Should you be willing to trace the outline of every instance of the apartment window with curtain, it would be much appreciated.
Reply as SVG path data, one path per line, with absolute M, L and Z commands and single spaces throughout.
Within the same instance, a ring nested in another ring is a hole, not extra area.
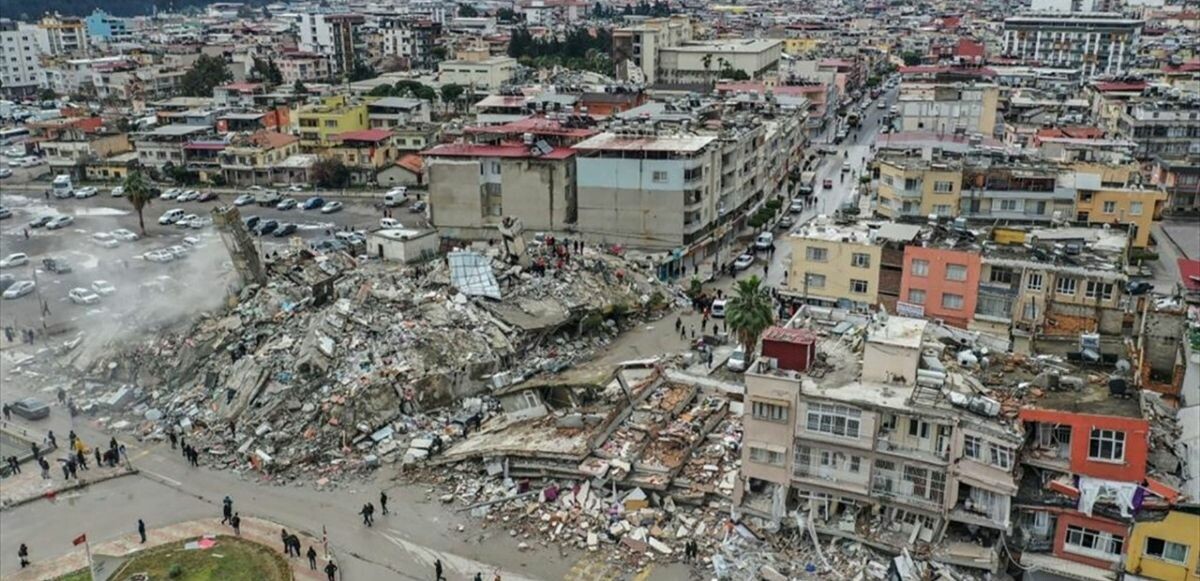
M 913 276 L 922 277 L 927 277 L 929 270 L 929 263 L 927 260 L 919 259 L 914 259 L 911 264 L 911 268 Z

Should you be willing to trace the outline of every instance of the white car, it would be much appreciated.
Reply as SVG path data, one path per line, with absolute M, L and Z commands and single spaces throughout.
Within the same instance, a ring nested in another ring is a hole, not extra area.
M 159 225 L 170 225 L 174 224 L 180 220 L 185 216 L 185 212 L 181 209 L 176 208 L 168 211 L 161 215 L 158 221 Z
M 92 282 L 91 290 L 95 293 L 101 296 L 110 296 L 116 292 L 116 288 L 109 282 L 102 280 Z
M 181 202 L 196 201 L 200 196 L 200 192 L 193 190 L 189 190 L 184 192 L 177 197 L 177 201 Z
M 190 249 L 188 247 L 180 245 L 175 245 L 163 250 L 170 253 L 177 259 L 181 259 L 187 256 Z
M 100 299 L 99 295 L 96 294 L 87 289 L 80 287 L 71 289 L 68 293 L 68 298 L 76 304 L 89 305 L 97 303 Z
M 724 318 L 726 313 L 727 299 L 719 299 L 714 301 L 711 305 L 710 313 L 713 318 Z
M 3 292 L 3 299 L 15 299 L 24 296 L 33 292 L 36 286 L 34 282 L 29 280 L 22 280 L 14 283 Z
M 172 188 L 162 192 L 160 195 L 160 199 L 165 200 L 173 200 L 177 198 L 181 193 L 180 189 Z
M 154 250 L 148 252 L 143 255 L 143 258 L 149 262 L 162 263 L 170 262 L 175 260 L 175 255 L 166 250 Z
M 199 238 L 192 236 L 187 236 L 182 239 L 183 244 L 187 246 L 195 248 L 201 246 L 202 242 Z
M 199 218 L 199 216 L 195 214 L 186 214 L 175 223 L 177 227 L 185 228 L 189 227 L 192 220 Z
M 0 178 L 7 178 L 12 176 L 13 174 L 12 170 L 8 168 L 0 168 Z
M 65 215 L 56 217 L 46 224 L 45 228 L 49 230 L 61 229 L 74 223 L 74 217 Z
M 288 191 L 293 192 L 300 192 L 304 191 L 304 186 L 300 184 L 291 184 L 287 189 Z
M 747 270 L 754 262 L 754 256 L 749 254 L 741 254 L 734 262 L 733 267 L 735 271 Z
M 111 234 L 100 232 L 102 233 L 97 233 L 92 236 L 93 243 L 104 248 L 114 248 L 119 245 L 118 241 Z
M 0 268 L 10 268 L 25 265 L 29 263 L 29 258 L 27 254 L 23 253 L 15 253 L 9 255 L 3 259 L 0 259 Z
M 124 196 L 124 186 L 115 186 L 110 191 L 110 197 L 120 197 Z
M 403 225 L 400 221 L 393 218 L 380 218 L 380 227 L 384 229 L 403 228 Z
M 234 199 L 234 206 L 244 206 L 252 204 L 255 202 L 255 196 L 250 194 L 243 194 Z
M 745 371 L 748 367 L 750 360 L 743 348 L 738 348 L 731 354 L 726 363 L 727 370 L 738 372 Z
M 292 198 L 285 198 L 275 205 L 276 209 L 281 211 L 288 210 L 295 208 L 298 204 L 296 200 Z
M 96 196 L 98 192 L 97 188 L 88 186 L 88 187 L 81 188 L 74 191 L 74 197 L 77 199 L 83 199 L 91 197 Z
M 135 241 L 139 239 L 139 235 L 127 229 L 118 229 L 111 232 L 111 235 L 116 239 L 122 241 Z
M 202 229 L 212 224 L 212 219 L 204 216 L 193 216 L 186 220 L 186 226 L 193 229 Z

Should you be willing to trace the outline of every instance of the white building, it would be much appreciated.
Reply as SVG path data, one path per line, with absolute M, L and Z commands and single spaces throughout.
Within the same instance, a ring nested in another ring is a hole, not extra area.
M 991 137 L 995 129 L 999 91 L 995 85 L 983 83 L 912 83 L 904 82 L 898 100 L 900 130 L 905 131 L 934 132 L 946 134 L 952 134 L 958 131 Z
M 300 35 L 300 51 L 319 54 L 329 57 L 332 72 L 339 74 L 354 70 L 357 54 L 365 53 L 359 31 L 366 18 L 357 14 L 305 14 L 300 15 L 299 31 Z
M 1071 12 L 1022 15 L 1004 19 L 1002 54 L 1032 64 L 1078 68 L 1087 76 L 1124 73 L 1133 67 L 1144 21 L 1110 13 L 1081 13 Z
M 495 89 L 507 83 L 514 77 L 518 61 L 510 57 L 502 57 L 498 56 L 481 61 L 446 61 L 439 64 L 439 79 L 445 84 L 451 83 L 473 87 L 478 90 L 484 90 Z
M 13 97 L 33 94 L 46 85 L 46 76 L 40 61 L 42 53 L 38 44 L 36 27 L 16 22 L 8 19 L 0 19 L 0 94 Z

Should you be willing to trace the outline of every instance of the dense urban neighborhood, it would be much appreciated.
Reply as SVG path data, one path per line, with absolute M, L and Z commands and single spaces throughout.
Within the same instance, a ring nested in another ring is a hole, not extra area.
M 1185 0 L 1019 0 L 978 2 L 581 0 L 84 1 L 37 0 L 0 8 L 0 578 L 8 580 L 469 580 L 1200 581 L 1200 6 Z

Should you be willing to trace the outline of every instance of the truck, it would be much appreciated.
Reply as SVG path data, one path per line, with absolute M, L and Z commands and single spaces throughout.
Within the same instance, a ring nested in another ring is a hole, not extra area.
M 798 195 L 805 196 L 812 195 L 815 190 L 816 171 L 806 171 L 801 173 L 798 191 Z
M 60 174 L 55 177 L 52 182 L 52 187 L 53 193 L 56 198 L 67 198 L 73 196 L 73 188 L 70 175 L 66 174 Z
M 852 111 L 847 114 L 846 119 L 848 128 L 856 128 L 860 126 L 861 118 L 861 114 L 857 111 Z

